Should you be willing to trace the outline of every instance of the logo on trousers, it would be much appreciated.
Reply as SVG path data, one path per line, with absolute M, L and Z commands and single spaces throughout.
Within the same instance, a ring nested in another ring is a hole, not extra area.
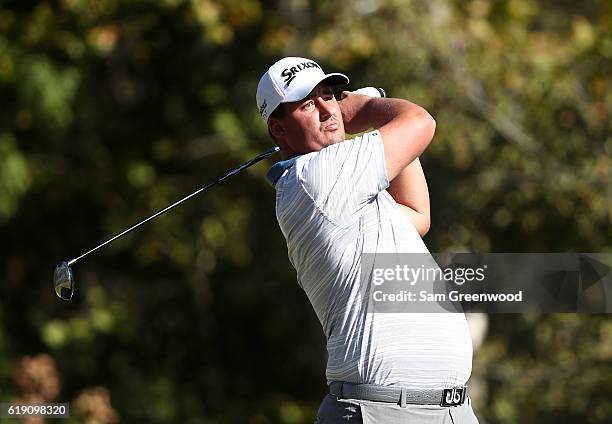
M 456 387 L 449 389 L 444 389 L 443 392 L 442 400 L 440 404 L 442 406 L 458 406 L 462 404 L 465 400 L 466 392 L 465 387 Z

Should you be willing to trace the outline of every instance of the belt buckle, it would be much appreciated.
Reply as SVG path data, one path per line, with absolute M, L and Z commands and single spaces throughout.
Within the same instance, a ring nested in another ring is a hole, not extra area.
M 467 390 L 467 386 L 462 386 L 458 387 L 451 388 L 443 389 L 443 393 L 440 405 L 444 407 L 457 406 L 461 405 L 465 400 Z

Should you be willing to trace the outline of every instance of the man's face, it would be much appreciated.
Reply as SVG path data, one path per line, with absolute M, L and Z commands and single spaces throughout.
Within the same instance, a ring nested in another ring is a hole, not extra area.
M 339 105 L 327 83 L 323 82 L 316 86 L 310 94 L 303 100 L 296 102 L 284 104 L 285 112 L 283 116 L 279 121 L 284 130 L 283 139 L 290 149 L 298 155 L 320 150 L 327 146 L 344 141 L 345 133 L 342 117 Z

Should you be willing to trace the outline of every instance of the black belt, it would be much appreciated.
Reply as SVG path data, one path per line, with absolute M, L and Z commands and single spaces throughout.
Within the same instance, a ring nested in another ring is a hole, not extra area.
M 330 394 L 342 398 L 366 400 L 398 404 L 403 407 L 407 404 L 434 405 L 447 406 L 458 406 L 463 404 L 467 396 L 467 386 L 460 386 L 442 389 L 410 389 L 398 386 L 383 386 L 371 384 L 357 384 L 345 382 L 332 382 L 330 386 Z

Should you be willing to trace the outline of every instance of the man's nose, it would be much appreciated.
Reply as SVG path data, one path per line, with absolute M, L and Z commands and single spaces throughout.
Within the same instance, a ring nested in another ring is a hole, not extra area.
M 332 105 L 324 99 L 321 97 L 317 97 L 316 100 L 317 106 L 319 110 L 319 117 L 320 121 L 326 121 L 332 114 Z

